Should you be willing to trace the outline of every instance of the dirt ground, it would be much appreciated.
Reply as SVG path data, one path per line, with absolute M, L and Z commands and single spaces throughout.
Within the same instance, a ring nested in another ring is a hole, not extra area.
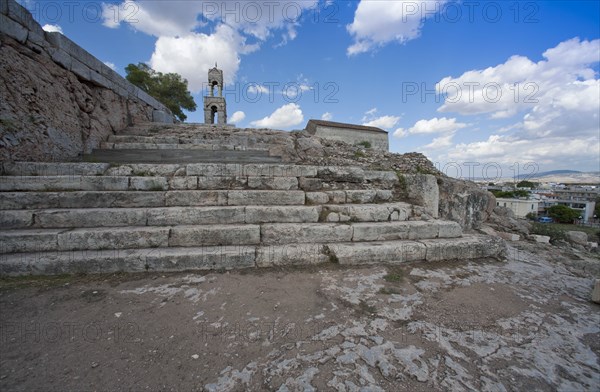
M 589 301 L 593 273 L 600 263 L 598 256 L 574 251 L 562 251 L 547 245 L 520 243 L 511 247 L 508 261 L 480 260 L 473 262 L 421 263 L 348 269 L 333 265 L 294 269 L 202 273 L 152 274 L 13 279 L 0 281 L 0 391 L 15 391 L 423 391 L 600 391 L 600 306 Z

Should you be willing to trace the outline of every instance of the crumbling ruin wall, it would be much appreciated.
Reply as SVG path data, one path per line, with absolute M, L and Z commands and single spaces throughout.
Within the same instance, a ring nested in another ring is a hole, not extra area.
M 45 32 L 28 11 L 13 0 L 0 0 L 0 160 L 31 161 L 65 161 L 74 160 L 84 153 L 88 153 L 109 135 L 134 123 L 151 121 L 172 122 L 172 117 L 165 106 L 126 80 L 99 60 L 58 32 Z

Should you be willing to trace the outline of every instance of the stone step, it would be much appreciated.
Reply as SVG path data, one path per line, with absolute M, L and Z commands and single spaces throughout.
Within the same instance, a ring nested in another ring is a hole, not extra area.
M 91 176 L 103 175 L 110 166 L 108 163 L 94 163 L 78 162 L 70 163 L 26 162 L 3 162 L 0 174 L 4 176 Z
M 229 206 L 231 192 L 231 202 L 249 201 L 255 200 L 257 204 L 271 203 L 275 205 L 284 203 L 297 202 L 297 204 L 315 205 L 322 204 L 345 204 L 349 198 L 345 196 L 347 192 L 352 192 L 353 196 L 364 192 L 366 203 L 391 202 L 392 196 L 391 191 L 377 191 L 378 198 L 372 200 L 369 196 L 371 191 L 338 191 L 317 200 L 308 193 L 303 196 L 297 191 L 290 193 L 281 191 L 233 190 L 188 190 L 154 191 L 81 191 L 59 192 L 0 192 L 0 210 L 43 209 L 84 208 L 124 208 L 194 206 Z M 294 182 L 276 182 L 270 185 L 272 190 L 279 185 L 284 188 Z M 263 183 L 263 187 L 269 187 Z
M 388 263 L 393 264 L 414 261 L 432 261 L 473 259 L 491 257 L 499 257 L 504 254 L 506 245 L 503 240 L 489 236 L 467 235 L 462 238 L 444 239 L 432 239 L 417 241 L 406 240 L 396 241 L 351 243 L 342 243 L 331 245 L 326 245 L 328 251 L 332 258 L 342 265 L 354 265 Z
M 462 236 L 462 229 L 458 223 L 451 221 L 434 220 L 430 221 L 411 221 L 399 222 L 377 223 L 368 222 L 364 223 L 352 223 L 353 233 L 352 242 L 378 241 L 403 240 L 416 240 L 442 238 L 458 238 Z
M 229 203 L 239 203 L 239 205 L 195 207 L 117 208 L 80 208 L 29 210 L 0 210 L 0 226 L 4 229 L 51 228 L 121 227 L 130 226 L 158 226 L 191 225 L 279 223 L 297 223 L 374 222 L 405 221 L 412 217 L 413 211 L 419 208 L 406 203 L 387 203 L 383 204 L 310 206 L 298 205 L 242 205 L 253 200 L 242 197 L 231 199 L 231 194 L 236 191 L 229 191 Z M 294 202 L 293 198 L 287 201 Z
M 118 136 L 109 136 L 109 140 L 100 144 L 100 149 L 114 149 L 118 150 L 129 149 L 139 149 L 143 150 L 154 149 L 160 150 L 171 149 L 185 149 L 215 151 L 254 151 L 266 153 L 262 156 L 269 156 L 268 153 L 270 146 L 266 144 L 262 144 L 254 146 L 249 146 L 229 143 L 218 141 L 186 137 L 168 136 Z
M 315 223 L 309 224 L 258 224 L 152 226 L 100 227 L 69 229 L 28 229 L 0 231 L 0 253 L 21 253 L 46 251 L 90 250 L 113 249 L 129 249 L 153 247 L 189 247 L 223 245 L 241 245 L 256 244 L 271 245 L 304 243 L 358 242 L 407 239 L 416 240 L 440 238 L 459 238 L 462 234 L 459 224 L 454 222 L 434 221 L 410 221 L 408 222 L 396 222 L 341 224 Z
M 396 264 L 407 262 L 453 260 L 465 260 L 483 258 L 504 258 L 506 253 L 506 243 L 499 238 L 476 235 L 468 235 L 458 239 L 435 239 L 418 241 L 404 240 L 397 241 L 314 244 L 220 246 L 128 249 L 70 251 L 46 251 L 31 253 L 0 254 L 0 276 L 55 274 L 160 271 L 208 270 L 334 263 L 343 265 Z
M 306 180 L 318 179 L 322 181 L 353 183 L 357 182 L 382 183 L 389 185 L 396 185 L 399 181 L 396 173 L 392 171 L 371 171 L 356 167 L 319 166 L 269 163 L 228 163 L 212 162 L 190 163 L 121 163 L 117 164 L 103 163 L 89 163 L 83 162 L 73 163 L 2 162 L 0 182 L 4 180 L 4 176 L 13 176 L 26 177 L 31 176 L 43 178 L 59 177 L 76 179 L 82 177 L 110 176 L 119 177 L 130 176 L 145 177 L 156 176 L 161 177 L 184 176 L 217 177 L 297 177 Z M 312 184 L 317 190 L 321 190 L 322 186 L 318 184 Z M 311 191 L 310 186 L 308 182 L 304 185 L 307 191 Z
M 0 210 L 75 208 L 121 208 L 187 206 L 215 206 L 238 205 L 242 203 L 258 205 L 278 205 L 303 204 L 310 205 L 333 204 L 373 204 L 393 202 L 393 193 L 389 190 L 357 190 L 322 192 L 305 192 L 297 190 L 295 177 L 280 177 L 274 178 L 252 177 L 244 179 L 218 178 L 175 177 L 164 181 L 130 181 L 129 191 L 80 191 L 75 189 L 61 192 L 49 191 L 0 191 Z M 20 187 L 32 187 L 31 183 Z M 34 183 L 36 188 L 43 187 Z M 223 188 L 233 189 L 228 191 Z M 167 191 L 162 188 L 171 189 Z
M 151 227 L 152 226 L 66 229 L 44 229 L 0 231 L 0 253 L 4 254 L 49 251 L 91 250 L 129 249 L 166 247 L 191 247 L 206 246 L 260 244 L 260 225 L 206 225 L 199 226 Z
M 214 190 L 229 189 L 267 192 L 278 191 L 298 191 L 298 179 L 294 177 L 231 177 L 209 176 L 166 177 L 156 176 L 146 177 L 124 176 L 98 176 L 92 177 L 80 176 L 4 176 L 0 178 L 0 192 L 20 192 L 103 191 L 156 191 L 179 190 Z
M 121 249 L 89 251 L 47 252 L 21 253 L 6 255 L 0 255 L 0 276 L 39 275 L 74 274 L 79 273 L 95 273 L 102 274 L 118 272 L 171 271 L 202 270 L 233 269 L 255 267 L 256 246 L 216 246 L 214 247 L 182 248 L 152 248 L 119 250 Z
M 236 156 L 269 157 L 269 147 L 252 147 L 229 145 L 224 144 L 190 143 L 180 142 L 170 143 L 148 142 L 101 142 L 99 150 L 191 150 L 206 151 L 208 156 L 213 156 L 212 152 L 234 151 L 247 152 L 244 154 L 236 154 Z
M 405 221 L 403 222 L 357 223 L 347 224 L 320 223 L 298 224 L 264 224 L 260 225 L 261 243 L 269 245 L 296 243 L 357 242 L 374 241 L 405 240 L 407 239 L 414 240 L 444 238 L 457 238 L 462 236 L 462 229 L 458 223 L 446 221 Z
M 223 150 L 217 151 L 182 149 L 163 149 L 159 150 L 137 149 L 99 149 L 91 151 L 92 153 L 83 157 L 85 161 L 92 162 L 107 162 L 112 164 L 121 163 L 199 163 L 203 162 L 228 163 L 275 163 L 282 162 L 282 158 L 278 156 L 270 156 L 263 151 L 235 151 Z

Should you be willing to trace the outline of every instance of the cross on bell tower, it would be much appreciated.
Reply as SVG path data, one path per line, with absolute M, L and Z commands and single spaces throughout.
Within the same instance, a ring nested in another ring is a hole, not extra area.
M 227 124 L 226 101 L 222 94 L 223 90 L 223 71 L 217 68 L 217 64 L 215 62 L 215 67 L 208 71 L 208 79 L 209 95 L 204 97 L 204 102 L 205 124 Z M 215 87 L 217 91 L 215 96 Z

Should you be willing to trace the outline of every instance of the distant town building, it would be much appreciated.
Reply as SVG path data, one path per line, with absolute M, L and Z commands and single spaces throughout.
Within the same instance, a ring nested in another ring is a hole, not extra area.
M 568 187 L 556 187 L 551 190 L 545 190 L 539 193 L 542 197 L 543 202 L 541 206 L 543 212 L 554 205 L 564 205 L 580 212 L 583 221 L 586 222 L 594 218 L 594 211 L 597 199 L 600 198 L 600 189 L 596 186 L 570 186 Z
M 538 214 L 539 204 L 539 200 L 527 199 L 501 198 L 496 199 L 497 206 L 504 207 L 511 209 L 517 217 L 525 218 L 527 214 L 531 213 Z
M 389 151 L 388 132 L 376 127 L 358 125 L 311 119 L 306 126 L 306 130 L 311 134 L 326 139 L 340 141 L 355 145 L 363 144 L 377 150 Z
M 223 125 L 227 124 L 227 118 L 226 101 L 222 94 L 223 90 L 223 71 L 217 68 L 217 65 L 208 71 L 208 79 L 209 95 L 204 97 L 204 104 L 205 124 L 216 124 Z M 215 95 L 215 88 L 217 91 L 218 95 Z

